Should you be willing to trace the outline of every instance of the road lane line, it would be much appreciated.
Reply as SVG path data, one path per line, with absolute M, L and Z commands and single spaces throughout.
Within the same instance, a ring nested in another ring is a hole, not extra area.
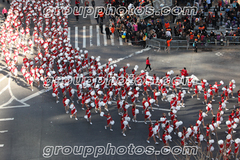
M 70 27 L 68 27 L 68 38 L 70 41 Z
M 83 48 L 86 48 L 86 26 L 83 26 Z
M 78 28 L 79 27 L 75 26 L 75 48 L 78 48 Z
M 41 90 L 31 95 L 20 100 L 21 103 L 22 101 L 22 103 L 27 101 L 31 99 L 36 97 L 37 96 L 38 96 L 46 92 L 46 90 L 44 89 Z M 51 86 L 50 90 L 52 88 Z
M 119 37 L 119 41 L 120 45 L 123 45 L 123 42 L 121 37 Z
M 112 32 L 111 39 L 111 45 L 114 46 L 114 34 Z
M 93 26 L 90 26 L 90 32 L 89 30 L 90 34 L 90 47 L 93 46 L 92 41 L 93 32 L 92 34 Z
M 9 131 L 7 130 L 2 130 L 4 131 L 0 131 L 0 133 L 5 133 Z
M 105 30 L 105 25 L 103 25 L 103 31 L 104 35 L 103 33 L 104 41 L 104 46 L 107 46 L 107 38 Z
M 10 121 L 15 119 L 13 118 L 3 118 L 5 119 L 0 119 L 0 121 Z
M 0 91 L 0 95 L 6 90 L 8 89 L 8 86 L 5 87 L 5 88 Z
M 100 40 L 99 29 L 99 25 L 96 25 L 96 29 L 97 37 L 97 46 L 100 46 Z

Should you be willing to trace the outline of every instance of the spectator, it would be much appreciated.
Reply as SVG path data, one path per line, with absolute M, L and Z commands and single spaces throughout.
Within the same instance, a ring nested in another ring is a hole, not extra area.
M 172 41 L 172 37 L 171 39 L 167 40 L 167 45 L 166 52 L 169 53 L 170 51 L 170 42 Z
M 104 23 L 100 22 L 100 31 L 102 35 L 103 33 L 103 24 Z
M 74 13 L 75 17 L 76 17 L 76 21 L 78 21 L 79 17 L 79 13 L 77 8 Z
M 91 2 L 93 8 L 95 8 L 95 1 L 93 0 Z
M 105 30 L 107 37 L 107 39 L 110 39 L 110 30 L 108 26 L 106 26 Z
M 75 4 L 78 8 L 80 4 L 80 0 L 75 0 Z
M 197 39 L 195 39 L 195 43 L 194 41 L 193 46 L 195 49 L 194 51 L 197 52 Z

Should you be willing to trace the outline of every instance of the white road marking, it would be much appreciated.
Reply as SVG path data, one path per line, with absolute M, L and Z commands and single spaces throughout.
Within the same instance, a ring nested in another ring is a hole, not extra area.
M 123 45 L 123 42 L 121 37 L 119 37 L 119 41 L 120 45 Z
M 145 123 L 145 121 L 137 121 L 137 123 Z M 152 120 L 152 122 L 156 122 L 156 120 Z M 147 120 L 146 122 L 149 123 L 151 122 Z
M 8 86 L 5 87 L 3 87 L 5 88 L 0 91 L 0 96 L 6 89 L 7 91 L 8 87 Z
M 166 111 L 170 111 L 170 109 L 165 109 L 161 108 L 151 107 L 155 110 L 159 110 Z M 142 105 L 136 105 L 136 107 L 144 108 L 143 107 Z
M 9 131 L 7 130 L 2 130 L 4 131 L 0 131 L 0 133 L 5 133 Z
M 11 97 L 8 101 L 0 106 L 0 109 L 14 108 L 23 107 L 28 107 L 31 106 L 27 104 L 23 102 L 22 102 L 16 98 L 13 94 L 11 90 L 10 82 L 11 78 L 11 76 L 7 77 L 9 78 L 7 86 Z M 12 106 L 7 106 L 14 100 L 18 101 L 18 102 L 23 104 L 24 105 Z M 6 106 L 8 107 L 5 107 Z
M 111 45 L 114 46 L 114 34 L 113 34 L 109 37 L 111 37 Z
M 86 48 L 86 26 L 83 26 L 83 48 Z
M 222 56 L 224 55 L 220 52 L 216 52 L 218 53 L 216 53 L 214 54 L 218 56 Z
M 135 123 L 145 123 L 145 121 L 138 121 Z M 156 122 L 156 120 L 152 120 L 152 122 Z M 147 120 L 146 122 L 149 123 L 151 122 Z M 168 122 L 170 122 L 170 120 L 165 121 Z
M 107 46 L 107 38 L 105 30 L 105 25 L 103 25 L 103 31 L 104 35 L 103 33 L 104 41 L 104 46 Z
M 13 118 L 3 118 L 5 119 L 0 119 L 1 123 L 3 121 L 10 121 L 15 119 Z
M 4 144 L 0 144 L 0 147 L 4 147 Z
M 68 28 L 68 38 L 70 41 L 70 32 L 71 28 L 69 26 Z
M 79 27 L 75 26 L 75 48 L 78 48 L 78 28 Z
M 136 54 L 136 52 L 134 53 L 133 53 L 129 55 L 122 58 L 120 58 L 111 62 L 110 65 L 117 63 L 123 60 L 131 57 L 135 54 Z M 136 51 L 140 53 L 137 54 L 143 53 L 145 51 L 147 51 L 151 49 L 152 48 L 145 48 L 147 49 L 143 49 L 139 51 Z
M 166 111 L 170 111 L 170 109 L 157 108 L 153 107 L 151 107 L 155 110 L 161 110 Z M 143 107 L 142 105 L 136 105 L 136 107 L 144 108 Z M 111 102 L 116 104 L 117 102 L 112 100 Z M 128 104 L 131 105 L 133 104 Z
M 93 26 L 90 26 L 90 32 L 89 30 L 90 34 L 90 47 L 93 46 L 92 41 L 93 32 L 92 34 Z
M 143 52 L 142 50 L 140 51 L 135 52 L 135 54 L 139 54 Z
M 99 29 L 99 25 L 96 26 L 97 40 L 97 46 L 100 46 L 100 40 Z
M 31 95 L 20 100 L 20 102 L 25 102 L 31 99 L 44 93 L 45 93 L 45 89 L 41 90 Z
M 4 80 L 6 78 L 8 78 L 6 77 L 10 74 L 8 74 L 6 75 L 0 79 L 0 82 Z M 1 68 L 0 71 L 2 70 Z M 5 66 L 5 68 L 6 68 L 6 67 Z

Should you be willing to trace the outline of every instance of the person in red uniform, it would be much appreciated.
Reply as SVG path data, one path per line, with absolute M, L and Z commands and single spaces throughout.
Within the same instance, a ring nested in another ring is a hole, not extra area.
M 146 61 L 146 65 L 145 70 L 146 72 L 148 67 L 149 67 L 150 71 L 151 69 L 152 71 L 150 61 L 149 62 L 149 57 L 147 57 Z
M 221 112 L 222 111 L 218 110 L 217 115 L 217 125 L 218 129 L 222 129 L 220 128 L 221 120 Z M 220 102 L 219 102 L 220 104 L 222 103 Z
M 207 103 L 208 95 L 207 97 L 208 93 L 205 87 L 204 90 L 204 98 L 203 105 L 204 103 L 207 104 Z
M 154 141 L 156 143 L 154 144 L 158 144 L 160 143 L 156 142 L 155 136 L 153 130 L 153 126 L 151 123 L 149 126 L 149 134 L 147 139 L 147 143 L 151 143 L 150 142 L 149 140 L 152 136 Z
M 53 89 L 53 91 L 52 96 L 55 97 L 56 97 L 56 103 L 60 102 L 57 100 L 59 100 L 58 93 L 58 87 L 56 85 Z
M 162 140 L 164 144 L 164 146 L 168 146 L 168 143 L 166 139 L 167 133 L 167 131 L 165 129 L 162 136 Z
M 112 119 L 111 115 L 110 114 L 109 112 L 108 114 L 103 116 L 107 117 L 107 126 L 105 126 L 105 129 L 107 129 L 107 127 L 110 127 L 110 131 L 113 131 L 111 123 Z
M 151 123 L 152 123 L 151 120 L 150 116 L 151 118 L 151 114 L 147 106 L 147 109 L 145 111 L 145 117 L 144 115 L 145 120 L 145 124 L 147 124 L 146 120 L 148 119 L 150 122 Z
M 194 91 L 194 95 L 193 93 L 192 98 L 196 95 L 197 95 L 197 100 L 200 100 L 198 90 L 198 85 L 195 85 Z
M 154 88 L 153 97 L 154 95 L 155 105 L 159 107 L 158 102 L 158 95 L 156 94 L 157 92 L 156 88 L 155 90 Z
M 75 116 L 75 120 L 78 120 L 77 115 L 77 111 L 74 104 L 73 105 L 73 101 L 70 106 L 71 112 L 70 118 L 73 118 L 71 117 Z
M 69 110 L 69 106 L 70 105 L 66 104 L 67 97 L 65 95 L 63 98 L 63 101 L 62 101 L 65 108 L 65 112 L 68 114 L 69 113 L 68 108 Z
M 238 103 L 240 107 L 240 91 L 239 89 L 237 93 L 238 95 Z
M 125 118 L 123 117 L 121 117 L 121 127 L 123 136 L 126 136 L 125 132 L 126 130 L 126 125 L 124 124 L 125 120 Z
M 107 102 L 108 102 L 108 98 L 106 94 L 104 94 L 103 101 L 103 102 L 105 105 L 104 106 L 106 111 L 108 111 L 108 107 Z
M 88 120 L 91 125 L 92 125 L 91 118 L 91 111 L 90 111 L 92 107 L 89 108 L 87 105 L 87 109 L 85 115 L 86 117 L 87 115 L 87 122 Z
M 136 110 L 136 105 L 134 103 L 132 106 L 132 113 L 133 117 L 132 120 L 133 122 L 137 122 L 136 117 L 136 113 L 137 115 Z
M 222 157 L 224 150 L 224 144 L 223 140 L 219 140 L 218 143 L 219 147 L 219 151 L 220 155 L 219 154 L 218 158 L 219 160 L 221 156 Z
M 234 148 L 235 146 L 234 152 L 236 160 L 237 159 L 239 152 L 239 147 L 240 139 L 238 138 L 236 140 L 235 138 Z
M 184 132 L 178 132 L 179 139 L 180 137 L 181 139 L 181 146 L 185 146 L 185 137 Z
M 188 76 L 187 70 L 185 66 L 184 69 L 180 70 L 181 72 L 181 77 L 183 80 L 183 84 L 186 84 L 186 76 Z

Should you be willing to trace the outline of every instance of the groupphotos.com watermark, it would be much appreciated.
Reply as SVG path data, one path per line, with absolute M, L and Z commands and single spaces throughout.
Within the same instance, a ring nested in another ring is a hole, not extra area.
M 127 146 L 115 146 L 110 143 L 109 143 L 105 146 L 54 146 L 45 146 L 43 150 L 43 157 L 46 158 L 50 158 L 54 156 L 60 156 L 64 155 L 66 156 L 70 155 L 81 156 L 86 159 L 89 156 L 93 156 L 94 158 L 98 158 L 99 156 L 108 155 L 120 155 L 118 156 L 125 155 L 139 155 L 139 156 L 144 154 L 147 155 L 167 155 L 171 154 L 176 155 L 197 155 L 198 147 L 196 146 L 183 146 L 185 147 L 180 146 L 176 146 L 172 147 L 168 146 L 163 146 L 160 150 L 156 150 L 154 146 L 149 146 L 143 147 L 145 146 L 136 146 L 132 143 Z

